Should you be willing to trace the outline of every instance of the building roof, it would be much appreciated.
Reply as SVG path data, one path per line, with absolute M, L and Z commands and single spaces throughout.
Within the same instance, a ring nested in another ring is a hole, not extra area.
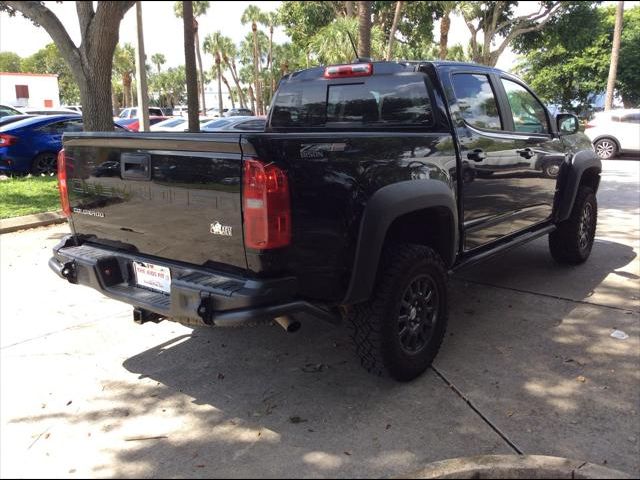
M 58 75 L 56 74 L 46 74 L 36 73 L 14 72 L 0 72 L 0 76 L 4 75 L 9 76 L 21 76 L 48 77 L 58 77 Z

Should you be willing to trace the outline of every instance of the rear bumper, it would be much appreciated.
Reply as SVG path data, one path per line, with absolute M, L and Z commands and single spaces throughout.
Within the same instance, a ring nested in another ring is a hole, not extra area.
M 306 313 L 333 323 L 339 322 L 336 317 L 324 309 L 294 297 L 297 290 L 297 281 L 293 277 L 265 280 L 250 279 L 179 264 L 168 261 L 151 259 L 136 253 L 109 249 L 89 243 L 81 237 L 68 235 L 53 250 L 54 255 L 49 261 L 49 266 L 57 275 L 71 283 L 88 286 L 111 298 L 130 304 L 134 307 L 155 313 L 160 317 L 182 322 L 220 326 L 236 326 L 296 313 Z M 171 285 L 169 295 L 136 286 L 132 265 L 133 261 L 149 262 L 171 269 Z

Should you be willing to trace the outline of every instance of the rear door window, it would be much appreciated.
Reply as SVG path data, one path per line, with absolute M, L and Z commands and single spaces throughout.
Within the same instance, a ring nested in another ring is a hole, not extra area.
M 465 121 L 472 126 L 485 129 L 494 129 L 499 130 L 503 128 L 499 113 L 495 94 L 491 86 L 488 75 L 479 74 L 465 74 L 455 74 L 452 79 L 456 100 L 462 116 Z

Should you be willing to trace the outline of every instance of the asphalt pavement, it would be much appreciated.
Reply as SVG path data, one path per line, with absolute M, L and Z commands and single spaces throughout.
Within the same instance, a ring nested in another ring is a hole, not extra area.
M 640 161 L 630 158 L 605 162 L 599 196 L 599 224 L 593 253 L 587 264 L 572 268 L 560 267 L 551 260 L 544 238 L 456 274 L 451 281 L 451 310 L 449 331 L 433 368 L 415 382 L 402 384 L 369 375 L 359 367 L 344 329 L 306 320 L 298 333 L 288 336 L 276 325 L 242 329 L 192 329 L 170 322 L 139 326 L 132 322 L 131 307 L 108 299 L 88 288 L 69 285 L 55 276 L 46 266 L 52 247 L 68 229 L 61 225 L 0 235 L 0 477 L 147 477 L 388 477 L 418 471 L 427 463 L 459 457 L 519 453 L 573 458 L 640 476 Z

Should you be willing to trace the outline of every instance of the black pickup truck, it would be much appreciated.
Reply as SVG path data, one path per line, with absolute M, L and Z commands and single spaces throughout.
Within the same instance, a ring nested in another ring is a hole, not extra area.
M 411 380 L 429 367 L 443 340 L 447 319 L 447 275 L 454 270 L 547 234 L 552 257 L 562 264 L 579 264 L 589 257 L 595 234 L 601 164 L 572 114 L 551 117 L 544 105 L 522 81 L 508 73 L 478 65 L 448 62 L 358 62 L 354 64 L 313 68 L 284 76 L 271 105 L 264 133 L 76 133 L 65 135 L 58 168 L 62 203 L 73 233 L 56 245 L 49 267 L 69 282 L 93 287 L 107 296 L 134 305 L 134 320 L 141 322 L 169 319 L 192 325 L 233 326 L 275 320 L 287 330 L 296 330 L 300 318 L 350 323 L 362 366 L 376 374 L 386 372 L 398 380 Z

